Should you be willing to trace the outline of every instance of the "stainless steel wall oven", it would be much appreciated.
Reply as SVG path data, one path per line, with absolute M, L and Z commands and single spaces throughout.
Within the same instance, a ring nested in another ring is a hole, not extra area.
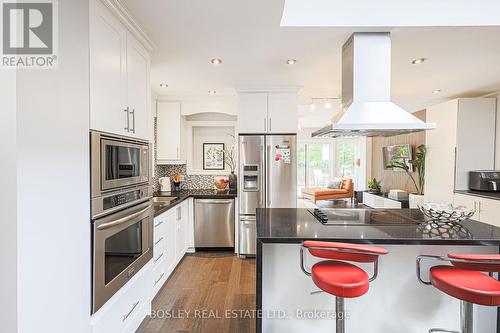
M 91 131 L 91 182 L 92 264 L 92 314 L 100 308 L 145 265 L 153 258 L 153 224 L 154 214 L 152 206 L 152 193 L 149 168 L 151 156 L 148 142 L 129 139 Z

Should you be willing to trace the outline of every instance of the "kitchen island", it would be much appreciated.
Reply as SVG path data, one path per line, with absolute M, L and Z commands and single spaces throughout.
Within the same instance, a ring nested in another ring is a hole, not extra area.
M 368 293 L 358 298 L 346 300 L 345 304 L 348 317 L 346 321 L 346 331 L 351 333 L 372 332 L 404 332 L 408 333 L 427 332 L 430 328 L 437 327 L 459 330 L 459 301 L 432 287 L 418 283 L 415 271 L 415 258 L 421 254 L 444 255 L 451 252 L 466 253 L 499 253 L 500 237 L 500 228 L 469 219 L 459 224 L 438 227 L 428 222 L 418 210 L 400 209 L 330 209 L 328 224 L 323 224 L 307 209 L 257 209 L 257 310 L 262 310 L 262 315 L 257 317 L 257 332 L 333 332 L 335 326 L 334 319 L 325 314 L 334 312 L 335 297 L 325 293 L 309 294 L 318 290 L 311 279 L 300 270 L 300 246 L 303 240 L 317 240 L 380 245 L 391 252 L 380 260 L 378 278 L 371 283 Z M 474 305 L 475 332 L 497 332 L 497 309 Z M 316 260 L 308 256 L 306 264 L 309 268 Z M 360 265 L 371 275 L 371 265 Z M 423 265 L 423 276 L 427 279 L 428 266 Z

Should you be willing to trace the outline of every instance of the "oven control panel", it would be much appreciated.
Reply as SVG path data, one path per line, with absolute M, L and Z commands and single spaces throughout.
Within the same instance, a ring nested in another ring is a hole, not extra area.
M 92 217 L 96 218 L 136 204 L 142 202 L 148 198 L 152 196 L 152 191 L 151 187 L 147 185 L 148 186 L 137 187 L 130 189 L 111 193 L 104 196 L 98 197 L 91 200 Z
M 114 195 L 107 197 L 106 196 L 103 200 L 103 207 L 105 210 L 119 206 L 139 199 L 142 197 L 141 194 L 142 190 L 135 190 L 128 192 Z

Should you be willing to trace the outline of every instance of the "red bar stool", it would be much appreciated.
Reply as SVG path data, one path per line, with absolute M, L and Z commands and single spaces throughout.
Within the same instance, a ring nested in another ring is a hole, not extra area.
M 344 298 L 353 298 L 362 296 L 369 290 L 369 282 L 373 281 L 377 276 L 379 255 L 384 255 L 389 252 L 385 249 L 374 246 L 342 243 L 317 241 L 304 241 L 301 248 L 301 255 L 300 262 L 302 271 L 307 275 L 311 276 L 315 285 L 323 291 L 336 296 L 336 333 L 345 333 L 345 325 L 344 316 L 339 316 L 340 313 L 344 314 Z M 329 260 L 320 261 L 313 265 L 310 272 L 305 269 L 304 264 L 304 248 L 313 256 Z M 370 278 L 366 272 L 361 268 L 345 261 L 361 263 L 374 263 L 373 276 Z
M 420 282 L 426 285 L 431 285 L 443 292 L 461 301 L 461 311 L 460 315 L 461 327 L 461 332 L 451 330 L 436 328 L 430 329 L 429 332 L 473 333 L 473 304 L 489 306 L 500 306 L 500 282 L 492 277 L 493 272 L 500 272 L 500 255 L 496 254 L 448 254 L 448 257 L 425 255 L 418 256 L 416 262 L 417 277 Z M 429 273 L 429 281 L 424 281 L 421 276 L 421 261 L 425 259 L 430 260 L 435 260 L 450 263 L 452 265 L 439 265 L 431 267 Z

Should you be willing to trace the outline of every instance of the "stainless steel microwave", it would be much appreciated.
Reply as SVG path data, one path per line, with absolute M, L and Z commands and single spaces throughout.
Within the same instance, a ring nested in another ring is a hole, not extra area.
M 150 171 L 151 151 L 149 142 L 145 141 L 107 134 L 94 131 L 90 131 L 91 159 L 91 194 L 92 198 L 100 197 L 112 191 L 116 191 L 124 188 L 150 183 Z

